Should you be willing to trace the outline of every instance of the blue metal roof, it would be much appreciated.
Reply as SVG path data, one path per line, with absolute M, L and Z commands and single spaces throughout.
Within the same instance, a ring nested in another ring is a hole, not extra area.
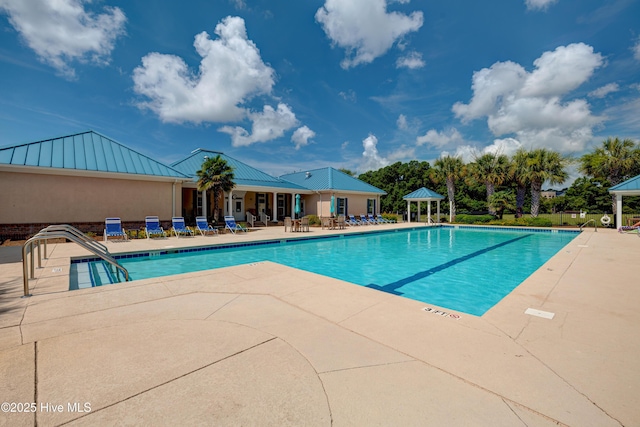
M 118 173 L 179 178 L 188 178 L 178 171 L 131 149 L 111 139 L 93 131 L 82 133 L 51 139 L 0 148 L 0 164 L 85 171 Z
M 437 193 L 424 187 L 423 187 L 403 197 L 404 200 L 435 200 L 444 199 L 444 196 Z
M 345 192 L 356 192 L 382 194 L 386 194 L 386 192 L 336 169 L 329 167 L 290 174 L 281 176 L 280 178 L 286 180 L 315 191 L 320 191 L 333 190 Z
M 184 159 L 170 165 L 177 170 L 193 178 L 197 182 L 197 171 L 201 169 L 203 163 L 206 157 L 214 157 L 219 155 L 233 168 L 234 178 L 234 184 L 253 187 L 268 187 L 279 188 L 297 191 L 301 191 L 306 189 L 296 184 L 279 179 L 246 164 L 223 153 L 199 148 L 193 151 L 191 155 Z
M 622 191 L 640 191 L 640 175 L 635 177 L 614 186 L 609 189 L 609 192 Z

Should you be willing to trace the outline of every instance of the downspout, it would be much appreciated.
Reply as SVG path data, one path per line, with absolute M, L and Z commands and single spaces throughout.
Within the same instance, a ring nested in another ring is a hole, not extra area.
M 316 194 L 320 195 L 319 196 L 320 202 L 320 208 L 321 206 L 320 213 L 320 217 L 324 216 L 323 213 L 322 195 L 321 194 L 319 191 L 315 190 L 314 190 Z
M 177 180 L 173 180 L 175 181 L 172 184 L 172 217 L 175 217 L 176 215 L 176 186 Z

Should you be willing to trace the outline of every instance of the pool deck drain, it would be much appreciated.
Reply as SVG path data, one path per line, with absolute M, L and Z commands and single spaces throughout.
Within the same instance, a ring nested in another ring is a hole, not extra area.
M 635 401 L 640 392 L 640 348 L 637 274 L 632 267 L 640 257 L 637 237 L 602 229 L 597 232 L 586 230 L 482 317 L 463 314 L 455 321 L 441 315 L 425 315 L 425 304 L 269 262 L 166 277 L 68 292 L 68 275 L 51 272 L 57 266 L 68 270 L 70 257 L 87 254 L 71 243 L 50 245 L 50 255 L 31 282 L 32 298 L 21 299 L 22 273 L 19 250 L 0 247 L 0 394 L 5 402 L 36 402 L 36 413 L 1 413 L 0 425 L 121 424 L 172 425 L 212 424 L 219 425 L 396 425 L 615 426 L 640 424 L 640 409 Z M 108 244 L 113 252 L 160 249 L 170 242 L 177 247 L 291 237 L 278 226 L 239 235 Z M 556 314 L 552 320 L 524 314 L 528 308 Z M 63 411 L 52 412 L 45 404 L 62 405 Z M 311 236 L 331 232 L 312 228 Z M 453 310 L 431 307 L 454 315 Z

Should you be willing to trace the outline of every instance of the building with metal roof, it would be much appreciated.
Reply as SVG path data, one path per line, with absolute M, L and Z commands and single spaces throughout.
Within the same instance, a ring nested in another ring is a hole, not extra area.
M 316 214 L 320 216 L 359 214 L 379 214 L 380 198 L 386 192 L 334 168 L 327 167 L 299 172 L 280 176 L 280 178 L 312 190 L 314 194 L 304 199 L 308 206 L 312 206 Z M 332 196 L 335 204 L 333 214 L 331 210 L 331 200 Z
M 208 158 L 219 156 L 232 168 L 235 186 L 218 206 L 224 206 L 224 213 L 233 215 L 237 221 L 245 221 L 250 214 L 256 219 L 248 219 L 255 224 L 255 220 L 265 224 L 293 215 L 295 193 L 305 195 L 314 193 L 307 188 L 272 176 L 221 152 L 198 148 L 185 158 L 170 165 L 182 173 L 191 177 L 192 181 L 183 185 L 182 193 L 183 205 L 183 217 L 190 218 L 200 215 L 214 218 L 220 216 L 220 212 L 213 212 L 213 205 L 210 194 L 197 191 L 197 172 Z
M 121 144 L 112 139 L 93 131 L 88 131 L 81 133 L 34 142 L 5 147 L 0 147 L 0 166 L 9 167 L 32 168 L 31 172 L 42 173 L 58 173 L 99 176 L 106 176 L 117 178 L 114 174 L 126 174 L 128 179 L 132 175 L 144 176 L 148 179 L 156 178 L 173 180 L 188 178 L 184 174 L 172 168 Z
M 50 224 L 63 223 L 78 225 L 82 228 L 101 232 L 106 217 L 120 217 L 125 228 L 139 228 L 147 215 L 157 216 L 168 227 L 172 216 L 182 216 L 191 224 L 199 214 L 211 219 L 230 214 L 239 220 L 261 221 L 264 225 L 294 215 L 295 196 L 301 195 L 301 215 L 312 214 L 329 216 L 330 197 L 337 198 L 338 213 L 378 213 L 379 197 L 386 193 L 374 187 L 333 168 L 322 168 L 276 178 L 221 152 L 199 148 L 180 161 L 167 165 L 94 131 L 75 134 L 0 148 L 0 198 L 4 204 L 0 214 L 0 236 L 7 236 L 7 230 L 21 230 L 16 234 L 31 234 Z M 212 195 L 197 190 L 197 174 L 206 158 L 220 156 L 233 170 L 235 187 L 216 203 L 212 203 Z M 215 213 L 212 204 L 222 208 Z
M 81 133 L 0 148 L 0 198 L 2 205 L 0 212 L 0 235 L 10 237 L 33 233 L 50 224 L 66 223 L 79 225 L 88 231 L 101 232 L 106 217 L 120 217 L 127 227 L 143 224 L 145 215 L 156 215 L 168 221 L 179 210 L 182 183 L 191 181 L 190 177 L 169 166 L 157 161 L 97 132 L 88 131 Z

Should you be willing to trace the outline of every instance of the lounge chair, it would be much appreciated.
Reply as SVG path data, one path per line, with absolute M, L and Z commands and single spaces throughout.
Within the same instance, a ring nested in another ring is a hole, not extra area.
M 376 221 L 380 224 L 387 224 L 392 222 L 388 220 L 380 215 L 377 215 L 376 217 Z
M 202 216 L 198 216 L 200 217 L 196 217 L 196 229 L 202 236 L 211 235 L 216 235 L 218 234 L 218 230 L 210 225 L 207 221 L 206 217 Z
M 373 214 L 368 214 L 367 217 L 368 221 L 371 223 L 376 225 L 380 223 L 374 216 Z
M 365 225 L 374 224 L 375 224 L 367 219 L 366 215 L 362 214 L 360 214 L 360 220 L 361 224 Z
M 360 221 L 356 220 L 355 216 L 353 215 L 349 215 L 349 219 L 345 222 L 350 226 L 357 226 L 361 225 Z
M 184 217 L 172 217 L 172 224 L 171 233 L 175 234 L 178 239 L 180 235 L 189 236 L 193 236 L 194 232 L 190 228 L 186 227 Z
M 160 224 L 159 218 L 156 216 L 146 216 L 145 219 L 145 230 L 148 240 L 152 236 L 159 236 L 165 238 L 167 237 L 166 233 L 163 229 Z
M 248 232 L 247 228 L 244 227 L 240 225 L 235 222 L 235 218 L 232 216 L 226 216 L 224 217 L 225 221 L 225 229 L 227 229 L 231 231 L 234 235 L 236 231 L 241 231 Z
M 128 240 L 128 237 L 124 229 L 122 228 L 121 219 L 116 217 L 110 218 L 105 218 L 105 228 L 103 233 L 104 241 L 107 242 L 109 237 L 119 237 L 123 240 Z

